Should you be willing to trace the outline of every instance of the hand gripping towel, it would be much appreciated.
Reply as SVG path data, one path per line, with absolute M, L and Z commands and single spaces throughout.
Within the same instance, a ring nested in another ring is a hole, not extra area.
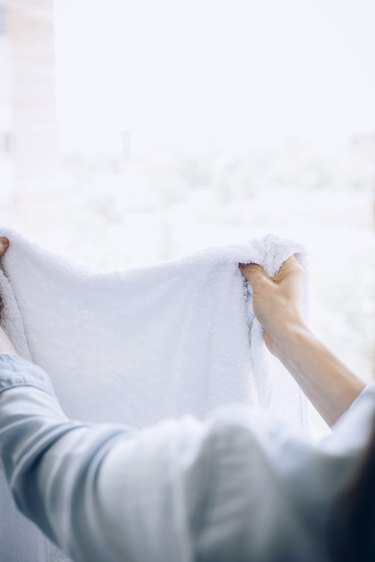
M 19 354 L 44 368 L 51 377 L 56 394 L 68 417 L 94 422 L 118 422 L 141 428 L 167 417 L 176 417 L 189 413 L 202 419 L 215 408 L 234 402 L 264 408 L 294 424 L 306 424 L 305 399 L 291 376 L 266 349 L 261 327 L 253 314 L 251 288 L 241 274 L 237 264 L 253 262 L 262 265 L 270 276 L 275 275 L 286 258 L 294 254 L 306 270 L 306 250 L 296 242 L 269 234 L 261 239 L 251 239 L 248 243 L 209 249 L 152 266 L 105 272 L 81 266 L 45 249 L 10 228 L 0 227 L 0 235 L 10 238 L 10 248 L 1 260 L 0 289 L 4 304 L 1 323 Z M 63 555 L 46 543 L 34 526 L 16 512 L 7 493 L 5 483 L 0 475 L 1 510 L 7 517 L 1 516 L 0 541 L 2 552 L 8 553 L 3 561 L 64 560 Z

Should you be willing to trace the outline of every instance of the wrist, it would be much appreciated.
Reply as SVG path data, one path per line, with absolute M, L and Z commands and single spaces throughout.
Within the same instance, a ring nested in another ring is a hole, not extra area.
M 270 336 L 272 343 L 269 350 L 284 364 L 291 360 L 304 339 L 308 338 L 310 339 L 315 337 L 308 326 L 301 317 L 297 315 L 283 322 L 283 323 L 275 333 L 271 333 Z

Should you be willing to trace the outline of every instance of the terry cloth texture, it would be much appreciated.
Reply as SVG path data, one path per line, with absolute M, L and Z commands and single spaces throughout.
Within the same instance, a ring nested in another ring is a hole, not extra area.
M 82 267 L 42 247 L 13 230 L 0 226 L 0 235 L 10 238 L 10 248 L 0 262 L 0 290 L 4 303 L 1 323 L 20 355 L 43 367 L 51 377 L 57 397 L 68 417 L 95 422 L 117 422 L 141 428 L 165 418 L 193 414 L 202 419 L 217 407 L 235 402 L 268 409 L 293 424 L 305 424 L 305 399 L 293 379 L 264 346 L 261 327 L 254 317 L 250 287 L 241 274 L 237 264 L 254 262 L 262 265 L 270 276 L 275 275 L 284 261 L 293 253 L 306 270 L 306 251 L 299 243 L 270 234 L 260 239 L 252 239 L 246 244 L 207 249 L 184 257 L 148 267 L 104 272 Z M 8 517 L 0 519 L 0 544 L 8 562 L 36 560 L 40 562 L 65 559 L 55 550 L 48 555 L 50 544 L 42 556 L 43 542 L 39 531 L 16 512 L 4 488 L 3 476 L 0 475 L 0 501 Z

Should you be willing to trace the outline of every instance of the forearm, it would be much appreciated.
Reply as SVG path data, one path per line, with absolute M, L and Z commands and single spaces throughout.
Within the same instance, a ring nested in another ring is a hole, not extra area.
M 321 341 L 313 334 L 303 322 L 289 324 L 284 331 L 284 335 L 275 345 L 275 354 L 290 372 L 315 407 L 329 425 L 333 425 L 349 407 L 363 389 L 366 383 L 356 375 Z

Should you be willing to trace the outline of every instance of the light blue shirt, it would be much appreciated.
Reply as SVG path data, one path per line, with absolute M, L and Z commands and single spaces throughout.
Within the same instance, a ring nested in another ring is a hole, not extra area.
M 221 408 L 203 423 L 192 416 L 168 420 L 138 432 L 122 425 L 85 423 L 68 419 L 56 399 L 49 378 L 43 369 L 15 355 L 0 354 L 0 454 L 13 497 L 19 509 L 68 555 L 77 562 L 192 562 L 238 562 L 242 561 L 281 562 L 323 562 L 327 560 L 326 530 L 330 507 L 351 476 L 370 434 L 375 404 L 375 384 L 369 384 L 334 427 L 331 435 L 316 445 L 269 416 L 250 411 L 243 406 Z

